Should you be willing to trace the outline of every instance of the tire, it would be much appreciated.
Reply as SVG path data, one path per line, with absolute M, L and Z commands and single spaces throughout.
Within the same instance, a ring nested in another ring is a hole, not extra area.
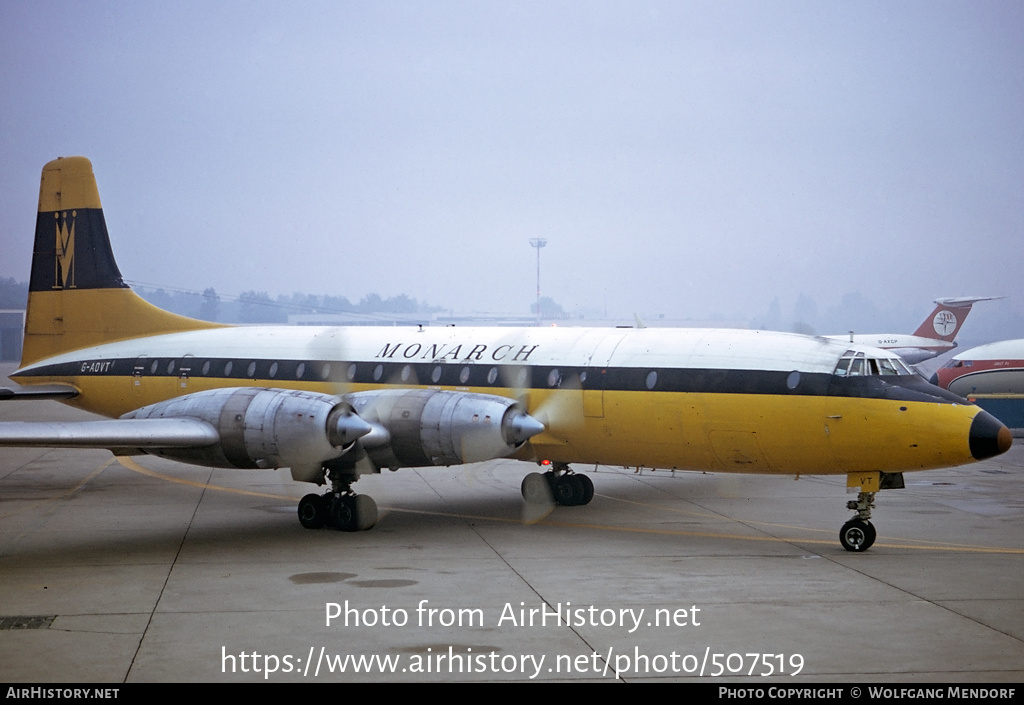
M 586 505 L 590 503 L 594 495 L 594 486 L 590 478 L 585 475 L 573 475 L 574 480 L 582 487 L 580 505 Z
M 310 494 L 303 497 L 298 504 L 298 514 L 299 520 L 302 526 L 308 529 L 320 529 L 327 523 L 328 515 L 327 507 L 323 497 L 315 494 Z
M 350 496 L 343 496 L 336 499 L 331 510 L 331 517 L 332 523 L 338 530 L 350 532 L 358 530 L 356 519 L 356 515 L 354 498 Z
M 532 504 L 546 504 L 551 505 L 553 501 L 551 488 L 547 479 L 544 474 L 533 472 L 526 475 L 523 480 L 521 486 L 522 495 L 525 501 Z
M 365 495 L 357 495 L 353 498 L 354 502 L 354 523 L 356 528 L 353 530 L 364 531 L 370 529 L 377 523 L 378 513 L 376 502 L 369 496 Z
M 584 497 L 585 489 L 581 483 L 577 481 L 577 475 L 563 475 L 556 478 L 552 489 L 556 503 L 563 506 L 577 506 L 581 504 Z
M 861 552 L 865 551 L 872 546 L 876 537 L 876 530 L 870 522 L 866 522 L 858 518 L 854 518 L 844 524 L 840 532 L 840 541 L 842 545 L 847 551 L 856 552 Z

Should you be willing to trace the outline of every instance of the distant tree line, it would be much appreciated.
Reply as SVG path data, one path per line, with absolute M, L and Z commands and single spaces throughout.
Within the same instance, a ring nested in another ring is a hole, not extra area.
M 354 304 L 345 296 L 294 293 L 289 296 L 279 295 L 273 298 L 267 292 L 250 290 L 236 297 L 221 296 L 211 286 L 202 292 L 134 287 L 134 291 L 150 303 L 168 311 L 193 318 L 226 323 L 285 323 L 289 315 L 319 313 L 327 314 L 340 313 L 370 314 L 381 313 L 430 313 L 440 311 L 441 307 L 433 306 L 404 294 L 385 298 L 375 293 L 368 294 Z M 25 309 L 28 297 L 28 282 L 20 282 L 12 278 L 0 278 L 0 309 Z
M 189 291 L 170 291 L 163 289 L 140 289 L 136 292 L 151 303 L 168 311 L 199 319 L 227 323 L 285 323 L 289 315 L 353 313 L 358 314 L 389 313 L 431 313 L 442 309 L 419 301 L 405 294 L 384 298 L 375 293 L 369 294 L 354 304 L 345 296 L 315 295 L 296 292 L 290 295 L 279 295 L 273 298 L 265 291 L 249 290 L 236 297 L 222 297 L 211 287 L 200 293 Z
M 12 278 L 0 278 L 0 309 L 24 309 L 27 303 L 28 289 L 28 282 L 19 282 Z
M 530 314 L 537 314 L 538 304 L 539 302 L 541 317 L 547 319 L 554 319 L 567 318 L 570 314 L 567 313 L 562 306 L 549 297 L 543 295 L 538 302 L 535 302 L 530 305 Z

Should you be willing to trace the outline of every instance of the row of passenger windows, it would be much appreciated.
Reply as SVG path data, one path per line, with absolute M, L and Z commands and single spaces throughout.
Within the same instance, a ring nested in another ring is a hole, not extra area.
M 845 353 L 834 370 L 835 375 L 841 377 L 864 376 L 898 376 L 916 374 L 899 358 L 872 358 L 863 353 L 850 350 Z M 315 380 L 356 381 L 358 368 L 357 363 L 334 363 L 334 370 L 340 377 L 332 377 L 332 363 L 297 363 L 291 370 L 282 372 L 282 365 L 276 360 L 260 371 L 260 378 L 274 379 L 294 376 L 296 380 Z M 257 376 L 258 361 L 224 361 L 204 360 L 199 369 L 201 376 L 244 377 L 253 378 Z M 486 375 L 486 384 L 510 387 L 526 387 L 530 381 L 530 369 L 525 367 L 506 368 L 503 374 L 498 367 L 490 367 Z M 395 377 L 384 379 L 385 369 L 384 364 L 377 364 L 372 371 L 372 382 L 429 383 L 425 380 L 419 380 L 412 365 L 404 365 Z M 188 358 L 164 360 L 166 374 L 188 376 L 195 373 Z M 562 386 L 563 376 L 559 369 L 550 369 L 545 380 L 548 387 L 555 388 Z M 435 365 L 430 372 L 430 384 L 440 384 L 447 365 Z M 474 367 L 462 366 L 458 373 L 458 384 L 469 384 Z M 658 372 L 651 370 L 645 377 L 645 387 L 652 391 L 658 384 Z M 787 379 L 787 387 L 793 391 L 800 382 L 800 372 L 792 372 Z M 153 359 L 149 365 L 149 373 L 154 375 L 160 372 L 161 359 Z M 579 373 L 579 383 L 584 386 L 587 376 L 587 371 Z M 144 367 L 136 365 L 136 374 L 141 373 Z M 449 377 L 447 383 L 452 384 L 456 382 Z M 246 366 L 242 375 L 242 365 Z M 475 383 L 481 384 L 477 377 Z
M 835 375 L 840 377 L 859 376 L 885 376 L 914 375 L 913 371 L 899 358 L 875 358 L 869 357 L 863 352 L 856 352 L 849 349 L 840 360 L 834 371 Z
M 298 362 L 292 372 L 295 380 L 324 381 L 332 379 L 340 381 L 341 377 L 350 382 L 356 381 L 359 368 L 356 363 L 334 363 L 334 372 L 342 376 L 332 378 L 332 362 L 312 363 Z M 223 361 L 205 360 L 199 368 L 198 373 L 203 376 L 242 377 L 257 377 L 257 361 Z M 491 367 L 486 373 L 486 384 L 524 387 L 530 382 L 530 369 L 525 367 L 509 368 L 501 374 L 498 367 Z M 151 375 L 160 373 L 163 361 L 165 374 L 186 377 L 197 373 L 188 358 L 167 360 L 153 359 L 148 368 Z M 372 381 L 400 381 L 404 383 L 427 383 L 418 379 L 412 365 L 404 365 L 395 377 L 384 380 L 385 370 L 384 364 L 377 364 L 372 371 Z M 278 361 L 274 361 L 260 371 L 260 377 L 271 379 L 291 377 Z M 553 388 L 561 386 L 564 376 L 558 369 L 551 369 L 546 376 L 546 385 Z M 436 384 L 440 383 L 445 370 L 451 366 L 435 365 L 430 372 L 430 383 Z M 468 384 L 474 367 L 462 366 L 458 373 L 458 384 Z M 646 378 L 647 389 L 653 389 L 657 382 L 657 371 L 650 371 Z M 585 383 L 588 374 L 584 371 L 579 374 L 580 384 Z M 136 375 L 146 368 L 141 365 L 136 365 Z M 243 364 L 245 372 L 241 374 Z
M 136 377 L 144 374 L 186 377 L 195 376 L 244 379 L 293 380 L 310 382 L 395 383 L 418 385 L 488 385 L 509 388 L 544 386 L 557 389 L 566 384 L 572 388 L 587 388 L 588 371 L 514 366 L 484 368 L 470 365 L 421 365 L 363 362 L 359 363 L 312 361 L 307 362 L 254 360 L 195 359 L 186 358 L 139 358 L 134 367 Z M 899 360 L 866 358 L 864 354 L 851 352 L 844 356 L 834 372 L 837 376 L 913 374 Z M 671 376 L 661 378 L 657 370 L 630 370 L 625 384 L 630 387 L 641 384 L 649 390 L 679 385 Z M 788 390 L 795 391 L 801 383 L 801 372 L 791 371 L 784 382 Z M 596 388 L 603 388 L 605 382 L 599 381 Z M 722 372 L 713 372 L 712 376 L 717 379 Z M 746 374 L 737 370 L 736 375 Z

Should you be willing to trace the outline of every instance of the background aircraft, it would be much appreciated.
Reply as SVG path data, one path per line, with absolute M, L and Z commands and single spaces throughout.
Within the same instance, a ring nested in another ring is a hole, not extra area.
M 1024 339 L 997 342 L 977 347 L 958 354 L 932 376 L 931 382 L 973 401 L 1012 428 L 1024 428 Z
M 829 336 L 830 338 L 877 347 L 894 352 L 913 365 L 938 356 L 957 347 L 955 339 L 975 302 L 993 300 L 1003 297 L 957 297 L 935 299 L 936 306 L 913 334 L 854 334 Z

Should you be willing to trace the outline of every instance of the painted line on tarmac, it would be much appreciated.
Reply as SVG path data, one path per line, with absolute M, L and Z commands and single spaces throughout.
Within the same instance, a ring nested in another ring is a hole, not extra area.
M 836 545 L 838 541 L 834 538 L 825 539 L 765 536 L 731 533 L 621 526 L 553 520 L 542 516 L 536 520 L 411 509 L 382 505 L 379 509 L 389 512 L 513 524 L 582 529 L 593 531 L 719 539 L 793 544 Z M 876 541 L 873 548 L 886 548 L 963 553 L 980 553 L 1024 555 L 1024 548 L 978 546 L 966 544 L 951 544 L 912 539 L 897 541 Z M 127 457 L 117 457 L 116 461 L 129 470 L 154 478 L 188 486 L 249 496 L 297 502 L 298 498 L 288 495 L 266 493 L 223 486 L 179 478 L 145 468 Z M 679 513 L 803 531 L 823 533 L 827 530 L 751 521 L 710 513 L 706 514 L 611 497 L 602 494 L 597 497 L 672 513 Z M 81 482 L 79 486 L 109 465 L 111 461 Z

